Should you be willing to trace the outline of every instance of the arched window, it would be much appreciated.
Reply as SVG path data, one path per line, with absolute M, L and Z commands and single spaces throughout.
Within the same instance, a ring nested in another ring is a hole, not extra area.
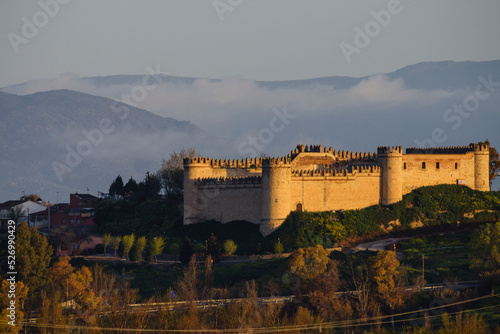
M 302 204 L 301 203 L 297 203 L 296 207 L 296 211 L 302 211 Z

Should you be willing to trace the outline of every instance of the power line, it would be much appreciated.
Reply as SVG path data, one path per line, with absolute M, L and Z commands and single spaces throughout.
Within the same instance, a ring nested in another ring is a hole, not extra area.
M 251 330 L 255 333 L 267 333 L 291 331 L 302 330 L 327 329 L 368 326 L 377 324 L 389 324 L 393 321 L 376 322 L 377 321 L 392 317 L 396 317 L 434 310 L 445 307 L 453 306 L 491 298 L 500 298 L 499 296 L 493 295 L 488 295 L 467 300 L 425 309 L 418 310 L 383 316 L 369 318 L 360 323 L 360 319 L 322 323 L 317 323 L 269 328 L 243 328 L 246 330 Z M 58 329 L 93 330 L 100 331 L 111 331 L 134 332 L 138 331 L 145 332 L 161 332 L 184 333 L 222 333 L 234 333 L 241 332 L 242 328 L 228 329 L 207 329 L 185 330 L 145 329 L 134 329 L 111 327 L 85 326 L 64 325 L 22 322 L 24 326 Z M 473 309 L 452 313 L 450 315 L 457 314 L 461 312 L 472 312 L 499 307 L 500 304 Z M 399 319 L 394 321 L 399 323 L 404 322 L 425 319 L 425 317 L 413 318 Z M 434 318 L 439 317 L 442 315 L 433 315 L 426 318 Z M 0 323 L 7 324 L 7 321 L 0 321 Z

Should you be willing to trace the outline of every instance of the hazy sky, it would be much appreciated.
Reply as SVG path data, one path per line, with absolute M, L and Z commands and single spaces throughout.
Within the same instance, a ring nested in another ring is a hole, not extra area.
M 245 78 L 259 80 L 280 80 L 309 78 L 334 75 L 359 76 L 392 71 L 404 66 L 425 61 L 456 60 L 487 60 L 500 59 L 500 19 L 500 1 L 442 0 L 405 0 L 359 1 L 337 0 L 315 1 L 279 0 L 198 0 L 161 1 L 46 0 L 36 1 L 2 0 L 0 4 L 0 86 L 42 78 L 53 78 L 69 72 L 84 76 L 119 74 L 145 74 L 147 66 L 160 66 L 161 70 L 172 75 L 212 78 Z

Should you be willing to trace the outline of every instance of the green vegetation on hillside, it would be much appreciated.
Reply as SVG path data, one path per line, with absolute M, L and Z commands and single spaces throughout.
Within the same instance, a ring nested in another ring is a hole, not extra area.
M 286 253 L 301 247 L 314 246 L 318 244 L 328 248 L 341 241 L 357 237 L 374 236 L 391 230 L 398 231 L 410 230 L 413 223 L 426 227 L 433 227 L 460 223 L 500 221 L 500 192 L 482 192 L 473 190 L 465 186 L 455 185 L 441 185 L 420 188 L 404 196 L 403 200 L 390 206 L 375 205 L 364 209 L 329 212 L 292 212 L 277 230 L 265 238 L 260 234 L 258 225 L 243 221 L 235 221 L 223 224 L 214 220 L 186 226 L 182 226 L 182 206 L 180 201 L 152 199 L 145 200 L 136 198 L 116 200 L 107 200 L 100 203 L 96 209 L 96 220 L 99 232 L 117 235 L 134 234 L 140 236 L 146 236 L 149 240 L 158 236 L 164 236 L 167 250 L 173 244 L 181 245 L 185 237 L 189 238 L 196 251 L 203 250 L 206 242 L 213 233 L 222 249 L 225 240 L 233 240 L 237 246 L 236 254 L 245 254 L 274 252 L 274 245 L 280 240 Z
M 494 221 L 500 220 L 500 192 L 483 192 L 473 190 L 465 186 L 455 185 L 440 185 L 420 188 L 404 196 L 403 200 L 390 206 L 375 205 L 364 209 L 343 211 L 314 213 L 310 212 L 292 212 L 278 229 L 265 239 L 270 240 L 281 239 L 287 252 L 302 247 L 313 246 L 319 244 L 329 247 L 336 242 L 349 238 L 363 236 L 373 236 L 381 233 L 389 229 L 400 231 L 411 229 L 411 223 L 416 222 L 425 227 L 431 227 L 449 224 Z

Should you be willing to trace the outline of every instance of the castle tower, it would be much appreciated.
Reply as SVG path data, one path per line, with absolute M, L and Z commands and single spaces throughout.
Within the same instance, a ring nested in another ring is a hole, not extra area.
M 381 183 L 382 192 L 381 203 L 383 205 L 389 205 L 402 200 L 402 174 L 403 170 L 402 155 L 402 148 L 400 145 L 395 147 L 378 147 L 377 154 L 378 158 L 378 162 L 381 167 L 381 174 L 382 178 Z
M 260 230 L 264 236 L 268 235 L 281 225 L 291 210 L 291 161 L 287 158 L 269 158 L 262 161 L 262 206 L 261 225 Z
M 489 146 L 485 144 L 474 144 L 474 162 L 475 180 L 475 184 L 474 189 L 482 191 L 490 191 L 489 174 Z
M 199 192 L 200 191 L 194 181 L 199 178 L 209 177 L 210 167 L 210 158 L 187 158 L 183 160 L 184 174 L 184 205 L 183 224 L 186 225 L 199 222 L 202 218 L 202 210 L 204 205 L 207 205 L 207 195 Z

